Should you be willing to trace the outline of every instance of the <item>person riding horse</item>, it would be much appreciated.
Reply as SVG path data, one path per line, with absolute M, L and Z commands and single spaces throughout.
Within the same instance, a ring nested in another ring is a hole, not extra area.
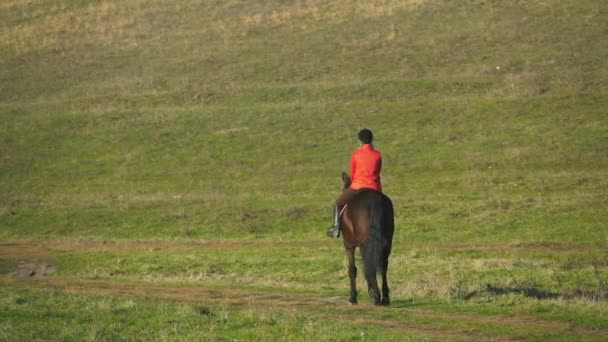
M 333 215 L 333 226 L 327 231 L 327 235 L 334 238 L 340 237 L 340 214 L 342 209 L 359 190 L 366 188 L 382 192 L 380 174 L 382 166 L 382 157 L 380 152 L 372 146 L 373 134 L 371 130 L 365 128 L 358 132 L 358 138 L 361 143 L 360 147 L 353 152 L 350 161 L 350 174 L 351 184 L 337 199 L 334 206 Z

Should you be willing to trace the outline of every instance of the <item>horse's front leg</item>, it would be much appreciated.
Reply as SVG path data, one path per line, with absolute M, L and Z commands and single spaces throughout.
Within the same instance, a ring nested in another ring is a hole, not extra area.
M 355 247 L 350 247 L 352 248 L 347 248 L 346 252 L 348 260 L 348 270 L 350 282 L 350 296 L 349 300 L 350 304 L 357 304 L 356 280 L 357 270 L 355 263 Z

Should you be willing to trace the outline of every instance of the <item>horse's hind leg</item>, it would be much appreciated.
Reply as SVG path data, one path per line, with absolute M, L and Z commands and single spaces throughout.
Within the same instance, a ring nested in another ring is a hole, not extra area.
M 357 304 L 356 281 L 357 269 L 355 263 L 355 253 L 354 255 L 355 249 L 353 248 L 351 249 L 347 249 L 346 253 L 348 258 L 348 270 L 350 282 L 350 296 L 349 300 L 350 304 Z
M 375 261 L 372 257 L 374 252 L 369 250 L 369 246 L 363 245 L 361 248 L 362 257 L 365 263 L 364 271 L 365 277 L 368 287 L 368 293 L 373 300 L 375 305 L 380 305 L 381 301 L 379 287 L 378 289 L 377 274 L 377 269 Z
M 375 305 L 380 305 L 381 303 L 380 293 L 377 282 L 375 269 L 371 272 L 366 270 L 365 272 L 368 285 L 368 292 L 370 296 L 373 300 Z
M 380 292 L 378 286 L 377 278 L 376 269 L 373 264 L 365 264 L 365 276 L 368 286 L 368 292 L 370 296 L 373 300 L 375 305 L 380 305 L 381 303 Z
M 381 304 L 384 305 L 390 305 L 389 289 L 387 279 L 387 274 L 386 270 L 383 270 L 382 275 L 382 295 Z
M 387 278 L 388 266 L 388 256 L 385 256 L 382 262 L 382 271 L 381 269 L 382 277 L 382 297 L 381 304 L 384 305 L 389 305 L 390 303 L 389 290 Z

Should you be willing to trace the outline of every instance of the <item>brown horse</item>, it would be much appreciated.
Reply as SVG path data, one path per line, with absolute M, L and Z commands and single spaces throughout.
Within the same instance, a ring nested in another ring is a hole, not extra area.
M 368 292 L 375 305 L 390 305 L 389 289 L 387 281 L 388 261 L 391 252 L 394 229 L 394 215 L 392 202 L 386 195 L 371 189 L 360 189 L 349 201 L 343 210 L 341 221 L 341 230 L 343 237 L 344 245 L 348 259 L 348 269 L 350 281 L 350 304 L 357 304 L 356 280 L 357 270 L 355 263 L 355 249 L 359 247 L 363 262 L 366 281 L 368 285 Z M 351 178 L 343 171 L 342 176 L 345 190 L 351 185 Z M 376 276 L 379 272 L 382 277 L 382 295 L 380 293 Z

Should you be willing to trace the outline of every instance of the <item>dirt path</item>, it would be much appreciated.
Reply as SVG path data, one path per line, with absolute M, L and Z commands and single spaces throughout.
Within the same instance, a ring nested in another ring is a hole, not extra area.
M 0 256 L 18 257 L 23 256 L 47 256 L 53 253 L 75 251 L 118 252 L 146 252 L 159 251 L 176 252 L 199 251 L 203 250 L 251 247 L 259 248 L 294 247 L 318 247 L 322 245 L 332 246 L 339 245 L 336 241 L 306 241 L 302 242 L 292 241 L 260 240 L 222 240 L 180 241 L 158 240 L 134 240 L 112 241 L 85 239 L 77 240 L 56 240 L 36 241 L 20 240 L 0 242 Z M 395 244 L 394 249 L 407 250 L 417 249 L 421 250 L 430 249 L 463 251 L 467 250 L 476 251 L 500 251 L 555 252 L 578 252 L 593 249 L 593 246 L 581 245 L 540 244 L 500 244 L 496 245 L 480 244 L 457 244 L 442 243 L 425 245 L 409 244 Z
M 597 340 L 608 338 L 608 332 L 572 326 L 566 323 L 547 321 L 525 316 L 493 315 L 489 316 L 472 313 L 449 313 L 406 307 L 377 308 L 365 303 L 355 306 L 347 305 L 343 297 L 326 297 L 277 291 L 266 292 L 238 289 L 212 288 L 166 284 L 96 280 L 73 277 L 48 277 L 28 278 L 0 277 L 0 286 L 7 286 L 42 289 L 57 292 L 87 295 L 107 295 L 152 298 L 190 303 L 199 303 L 225 305 L 234 308 L 247 308 L 279 310 L 293 314 L 306 312 L 361 325 L 375 325 L 401 332 L 408 335 L 445 339 L 488 340 L 519 340 L 534 337 L 534 335 L 549 331 L 558 331 L 577 335 L 584 339 Z M 520 330 L 526 334 L 515 332 L 509 336 L 485 334 L 479 327 L 491 327 L 510 328 L 516 331 Z M 377 314 L 383 310 L 387 313 L 397 310 L 403 314 L 403 319 L 387 318 Z M 455 326 L 441 326 L 442 321 L 460 322 Z M 332 311 L 331 317 L 322 313 Z
M 60 240 L 38 241 L 20 241 L 15 241 L 0 242 L 0 256 L 11 256 L 15 257 L 26 256 L 46 256 L 54 253 L 76 251 L 117 252 L 175 251 L 189 251 L 209 249 L 220 249 L 241 247 L 252 243 L 241 241 L 219 240 L 210 241 L 188 242 L 182 241 L 178 242 L 162 240 L 146 240 L 138 241 L 134 240 L 122 241 L 86 240 Z
M 352 323 L 364 325 L 372 324 L 403 332 L 410 335 L 438 338 L 461 339 L 490 339 L 482 334 L 460 329 L 438 329 L 432 326 L 416 325 L 401 320 L 372 318 L 364 315 L 365 309 L 372 309 L 371 305 L 361 305 L 354 307 L 346 305 L 343 297 L 322 297 L 280 292 L 265 292 L 231 289 L 214 289 L 201 287 L 175 286 L 160 284 L 118 282 L 84 279 L 72 277 L 35 278 L 34 279 L 0 278 L 0 286 L 11 286 L 23 288 L 33 288 L 64 293 L 88 295 L 108 295 L 134 297 L 152 298 L 190 303 L 200 303 L 220 305 L 226 305 L 233 308 L 246 308 L 280 310 L 292 314 L 304 312 L 318 312 L 330 310 L 336 314 L 331 316 L 319 315 L 331 319 L 343 320 Z
M 108 295 L 155 298 L 190 303 L 204 303 L 230 306 L 236 308 L 251 308 L 279 310 L 290 313 L 308 312 L 319 317 L 332 313 L 327 319 L 336 319 L 363 325 L 371 324 L 415 336 L 444 339 L 487 340 L 520 340 L 534 337 L 541 338 L 549 331 L 576 335 L 583 339 L 596 340 L 608 339 L 608 331 L 588 329 L 561 322 L 542 320 L 535 317 L 519 315 L 484 315 L 473 313 L 458 313 L 423 310 L 404 303 L 395 302 L 391 308 L 378 308 L 366 303 L 355 306 L 347 305 L 344 296 L 330 297 L 284 292 L 280 290 L 263 291 L 223 288 L 212 288 L 161 283 L 123 281 L 97 280 L 75 277 L 57 277 L 52 275 L 54 268 L 51 260 L 53 254 L 72 251 L 116 251 L 135 252 L 158 251 L 187 251 L 249 247 L 302 246 L 298 243 L 270 241 L 211 241 L 189 242 L 157 241 L 131 241 L 109 242 L 98 240 L 56 240 L 52 241 L 16 241 L 0 242 L 0 256 L 17 260 L 16 269 L 8 276 L 0 277 L 0 286 L 27 287 L 59 292 L 89 295 Z M 489 333 L 487 327 L 511 331 L 509 334 Z M 442 248 L 462 249 L 476 246 L 446 246 Z

